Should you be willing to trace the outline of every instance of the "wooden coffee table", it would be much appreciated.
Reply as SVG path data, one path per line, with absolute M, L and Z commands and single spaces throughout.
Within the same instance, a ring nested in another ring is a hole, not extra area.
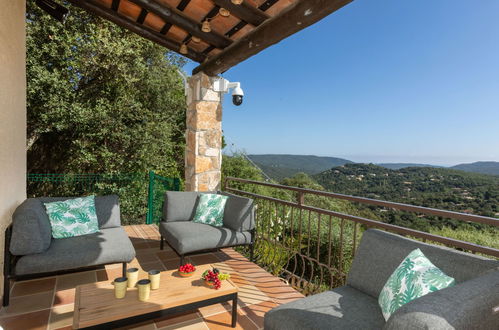
M 229 280 L 222 281 L 222 287 L 218 290 L 206 286 L 200 278 L 205 269 L 211 269 L 211 265 L 198 266 L 194 275 L 186 278 L 180 277 L 176 271 L 167 271 L 161 272 L 160 289 L 151 291 L 150 299 L 146 302 L 138 301 L 138 292 L 136 288 L 128 289 L 124 299 L 115 299 L 112 280 L 77 286 L 76 288 L 73 327 L 75 329 L 87 328 L 96 329 L 107 329 L 124 326 L 179 313 L 188 312 L 206 306 L 232 300 L 232 327 L 236 327 L 237 317 L 237 287 Z

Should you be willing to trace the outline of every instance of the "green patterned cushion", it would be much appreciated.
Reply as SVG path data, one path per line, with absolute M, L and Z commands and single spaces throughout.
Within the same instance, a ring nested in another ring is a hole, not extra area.
M 427 259 L 420 249 L 415 249 L 406 257 L 389 278 L 381 292 L 378 301 L 381 307 L 383 315 L 386 321 L 397 309 L 413 300 L 432 292 L 440 290 L 455 285 L 455 279 L 448 276 L 444 273 Z
M 198 203 L 195 214 L 193 218 L 193 222 L 201 223 L 219 227 L 223 226 L 223 218 L 225 205 L 228 198 L 229 197 L 221 195 L 215 194 L 201 194 Z
M 64 238 L 84 235 L 99 232 L 98 221 L 96 213 L 94 196 L 87 196 L 89 197 L 71 199 L 59 202 L 44 203 L 51 225 L 53 238 Z

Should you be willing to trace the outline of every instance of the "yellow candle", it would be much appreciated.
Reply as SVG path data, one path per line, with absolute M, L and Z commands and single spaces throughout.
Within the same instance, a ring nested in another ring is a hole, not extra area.
M 144 301 L 143 302 L 148 300 L 150 295 L 150 285 L 151 281 L 147 279 L 143 279 L 137 282 L 138 292 L 138 296 L 140 301 Z
M 114 285 L 115 293 L 115 297 L 118 299 L 124 298 L 126 294 L 127 286 L 127 278 L 125 277 L 118 277 L 120 278 L 116 278 L 113 283 Z
M 138 280 L 138 272 L 139 274 L 138 268 L 130 268 L 127 270 L 128 288 L 136 287 L 135 286 Z
M 155 290 L 159 288 L 160 284 L 160 271 L 158 270 L 150 270 L 148 273 L 148 277 L 151 283 L 151 290 Z

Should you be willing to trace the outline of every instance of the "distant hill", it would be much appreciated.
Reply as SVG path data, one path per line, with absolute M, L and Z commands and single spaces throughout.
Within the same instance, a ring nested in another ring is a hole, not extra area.
M 296 173 L 303 172 L 309 175 L 314 175 L 338 166 L 342 166 L 346 164 L 356 164 L 348 159 L 333 157 L 325 157 L 309 155 L 270 154 L 263 154 L 261 155 L 248 155 L 248 157 L 262 169 L 269 176 L 276 181 L 280 181 L 285 178 L 293 177 Z M 444 168 L 463 171 L 467 172 L 491 175 L 499 175 L 499 162 L 487 161 L 480 161 L 475 163 L 465 164 L 461 164 L 449 167 L 418 163 L 381 163 L 374 165 L 383 168 L 394 170 L 399 170 L 409 168 L 437 168 L 444 169 Z
M 420 167 L 412 167 L 394 170 L 371 164 L 347 164 L 340 167 L 333 168 L 313 176 L 316 181 L 328 191 L 418 205 L 484 215 L 493 217 L 499 215 L 499 177 L 446 168 Z M 401 215 L 397 222 L 402 223 L 405 215 Z M 416 217 L 410 221 L 417 221 Z
M 248 155 L 248 157 L 260 167 L 267 174 L 274 179 L 279 181 L 286 177 L 290 177 L 299 172 L 303 172 L 311 175 L 319 173 L 336 166 L 341 166 L 345 164 L 353 163 L 352 161 L 340 158 L 332 157 L 324 157 L 309 155 L 270 154 L 264 154 L 262 155 Z
M 499 162 L 489 161 L 481 161 L 472 163 L 465 164 L 461 164 L 450 167 L 453 169 L 469 172 L 479 173 L 493 175 L 499 175 Z
M 396 170 L 409 167 L 431 167 L 438 168 L 443 166 L 432 165 L 428 164 L 410 163 L 378 163 L 376 165 L 390 169 Z

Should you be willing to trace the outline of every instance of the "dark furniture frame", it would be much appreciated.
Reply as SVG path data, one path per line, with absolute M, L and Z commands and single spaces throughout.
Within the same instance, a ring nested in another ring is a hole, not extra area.
M 174 247 L 170 246 L 180 257 L 180 260 L 179 265 L 181 266 L 185 264 L 185 257 L 195 255 L 207 253 L 217 251 L 218 251 L 222 248 L 217 248 L 201 250 L 192 252 L 190 253 L 180 254 Z M 256 230 L 255 228 L 251 230 L 250 229 L 251 237 L 251 242 L 247 244 L 240 244 L 221 247 L 224 248 L 229 248 L 241 246 L 249 246 L 250 252 L 250 261 L 254 263 L 254 254 L 255 238 Z M 160 239 L 160 250 L 164 250 L 165 239 L 161 234 Z
M 237 292 L 218 297 L 202 300 L 187 304 L 149 313 L 118 320 L 80 329 L 100 329 L 104 330 L 118 328 L 145 321 L 158 318 L 177 314 L 191 311 L 203 307 L 232 300 L 232 317 L 231 326 L 236 328 L 237 318 Z
M 10 251 L 10 246 L 12 234 L 12 224 L 6 228 L 5 233 L 4 258 L 4 266 L 3 270 L 4 280 L 4 287 L 3 300 L 2 302 L 4 307 L 9 305 L 11 284 L 11 281 L 20 281 L 53 276 L 85 271 L 99 268 L 107 264 L 96 265 L 89 267 L 84 267 L 58 271 L 54 272 L 36 273 L 32 274 L 16 275 L 14 272 L 15 266 L 19 257 L 11 254 Z M 123 262 L 122 265 L 122 272 L 123 276 L 126 276 L 127 263 Z

